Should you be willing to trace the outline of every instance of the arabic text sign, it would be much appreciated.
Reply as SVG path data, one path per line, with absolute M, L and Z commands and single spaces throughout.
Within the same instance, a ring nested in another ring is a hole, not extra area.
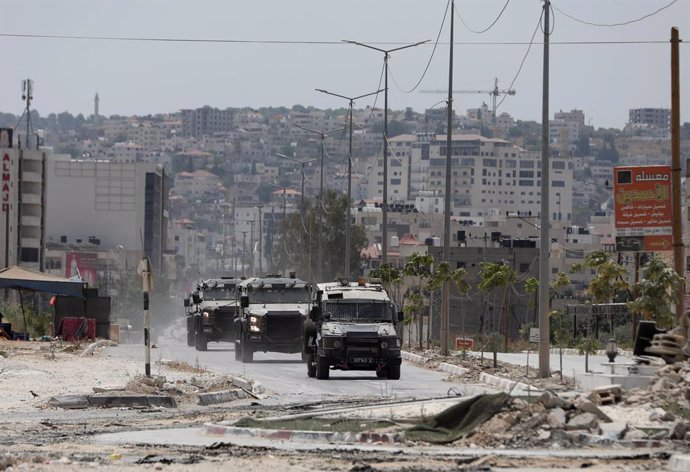
M 629 167 L 614 167 L 615 224 L 617 231 L 616 243 L 618 251 L 653 251 L 672 250 L 672 223 L 671 170 L 670 166 L 641 166 Z

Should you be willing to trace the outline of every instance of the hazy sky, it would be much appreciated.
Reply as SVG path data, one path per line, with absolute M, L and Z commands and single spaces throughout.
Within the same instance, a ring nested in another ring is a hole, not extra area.
M 0 42 L 2 62 L 0 77 L 0 112 L 22 113 L 20 82 L 24 77 L 34 79 L 34 107 L 44 116 L 52 112 L 93 113 L 93 96 L 100 93 L 102 115 L 126 115 L 170 112 L 209 105 L 221 108 L 304 105 L 327 109 L 345 106 L 348 102 L 313 91 L 319 87 L 352 97 L 377 90 L 384 54 L 339 41 L 346 39 L 369 43 L 384 49 L 430 39 L 431 44 L 393 53 L 389 62 L 391 75 L 389 107 L 401 110 L 409 106 L 420 112 L 443 100 L 444 96 L 418 92 L 423 89 L 446 89 L 448 82 L 449 13 L 435 54 L 419 88 L 408 94 L 423 75 L 441 26 L 448 0 L 0 0 Z M 570 19 L 566 14 L 589 23 L 610 24 L 634 20 L 672 3 L 672 0 L 553 0 L 550 113 L 576 108 L 584 110 L 587 121 L 597 127 L 624 127 L 631 107 L 670 107 L 670 27 L 677 26 L 685 43 L 681 45 L 681 120 L 690 122 L 690 0 L 680 0 L 647 19 L 624 26 L 592 26 Z M 475 31 L 486 28 L 496 19 L 507 0 L 456 0 L 454 89 L 491 90 L 496 76 L 501 88 L 508 88 L 516 74 L 542 12 L 542 0 L 511 0 L 495 26 L 482 35 L 470 32 L 460 19 Z M 538 29 L 533 46 L 515 83 L 516 95 L 507 97 L 499 109 L 519 119 L 541 121 L 543 33 Z M 20 37 L 10 35 L 42 35 L 252 41 L 238 42 L 118 41 Z M 469 108 L 491 103 L 489 95 L 459 93 L 454 95 L 455 109 L 463 113 Z M 356 102 L 356 108 L 374 104 L 374 96 Z M 588 42 L 597 44 L 557 44 L 566 42 Z

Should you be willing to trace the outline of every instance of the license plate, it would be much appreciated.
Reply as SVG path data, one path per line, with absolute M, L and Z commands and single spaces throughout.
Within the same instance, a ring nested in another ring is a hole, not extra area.
M 352 363 L 357 364 L 368 364 L 373 363 L 373 359 L 368 357 L 353 357 L 352 359 Z

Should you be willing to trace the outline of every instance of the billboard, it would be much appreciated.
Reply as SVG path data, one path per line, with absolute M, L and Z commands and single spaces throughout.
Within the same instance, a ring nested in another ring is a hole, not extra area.
M 70 278 L 75 276 L 79 276 L 92 287 L 98 287 L 97 278 L 98 262 L 96 253 L 88 253 L 68 252 L 66 254 L 65 271 L 65 277 Z
M 672 251 L 673 247 L 672 224 L 672 206 L 671 171 L 670 166 L 627 166 L 623 167 L 614 167 L 614 181 L 616 244 L 616 251 L 621 252 L 629 251 L 636 252 Z

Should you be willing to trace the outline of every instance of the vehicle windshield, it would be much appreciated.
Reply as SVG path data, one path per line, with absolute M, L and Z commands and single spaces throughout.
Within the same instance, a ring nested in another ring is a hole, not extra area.
M 391 317 L 390 304 L 386 302 L 358 301 L 328 301 L 323 304 L 323 314 L 330 316 L 330 320 L 361 322 L 391 322 Z
M 218 286 L 209 288 L 204 291 L 204 300 L 210 301 L 227 300 L 234 300 L 236 297 L 236 292 L 235 287 L 231 286 Z
M 249 302 L 253 304 L 280 303 L 287 304 L 308 303 L 310 300 L 310 295 L 309 291 L 302 287 L 301 288 L 283 289 L 272 289 L 268 288 L 264 289 L 256 289 L 249 292 Z

